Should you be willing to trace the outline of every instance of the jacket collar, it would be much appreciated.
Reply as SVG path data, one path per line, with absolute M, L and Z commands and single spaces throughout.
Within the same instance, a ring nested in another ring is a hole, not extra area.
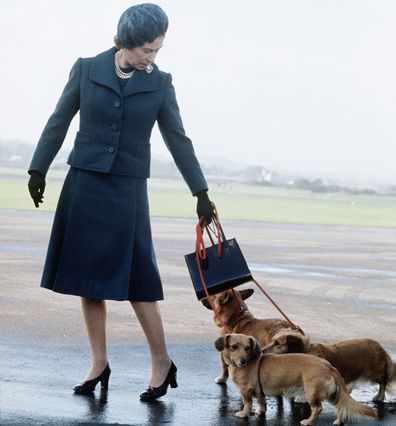
M 133 76 L 127 83 L 121 93 L 120 86 L 114 68 L 114 56 L 116 52 L 116 48 L 114 47 L 94 57 L 90 72 L 90 79 L 113 90 L 115 92 L 121 97 L 126 97 L 141 92 L 146 92 L 158 90 L 159 76 L 159 71 L 157 66 L 153 64 L 153 70 L 150 74 L 143 70 L 136 70 Z

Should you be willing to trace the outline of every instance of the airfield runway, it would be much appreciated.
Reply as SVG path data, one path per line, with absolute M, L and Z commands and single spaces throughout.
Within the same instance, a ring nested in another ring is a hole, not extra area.
M 53 214 L 49 212 L 0 210 L 0 425 L 76 425 L 89 424 L 162 425 L 245 425 L 248 421 L 236 419 L 232 414 L 240 408 L 239 392 L 232 383 L 225 387 L 214 384 L 213 378 L 219 373 L 218 355 L 213 346 L 217 331 L 212 322 L 212 314 L 196 300 L 183 256 L 194 249 L 195 221 L 188 219 L 152 218 L 152 227 L 158 262 L 164 284 L 165 298 L 161 308 L 170 352 L 179 369 L 179 386 L 154 404 L 142 404 L 137 396 L 145 387 L 149 372 L 149 355 L 141 329 L 128 303 L 108 302 L 108 338 L 110 362 L 113 371 L 108 395 L 74 396 L 70 388 L 83 377 L 89 366 L 89 353 L 78 298 L 58 294 L 39 288 L 40 275 L 45 255 Z M 293 321 L 299 325 L 315 340 L 328 341 L 365 337 L 376 339 L 396 358 L 396 229 L 272 224 L 259 222 L 223 221 L 223 227 L 228 237 L 236 237 L 253 274 Z M 270 426 L 295 425 L 307 414 L 305 406 L 269 398 L 268 412 L 265 418 L 251 417 L 250 423 Z M 376 392 L 375 387 L 365 385 L 354 391 L 353 396 L 359 401 L 371 404 L 378 412 L 380 425 L 396 425 L 396 396 L 388 395 L 385 404 L 374 404 L 369 401 Z M 257 318 L 280 316 L 258 290 L 246 303 Z M 335 418 L 333 409 L 326 404 L 317 425 L 330 424 Z M 252 282 L 242 287 L 255 287 Z M 358 424 L 374 424 L 368 420 Z

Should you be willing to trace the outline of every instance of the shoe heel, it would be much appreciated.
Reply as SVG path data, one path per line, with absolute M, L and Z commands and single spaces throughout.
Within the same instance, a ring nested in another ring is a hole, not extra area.
M 108 389 L 109 380 L 110 376 L 110 368 L 103 378 L 101 378 L 101 389 L 105 391 L 109 390 Z
M 178 386 L 176 379 L 176 372 L 175 374 L 170 380 L 170 387 L 173 388 L 177 388 Z
M 109 377 L 102 379 L 101 382 L 101 389 L 106 391 L 108 390 L 109 378 Z

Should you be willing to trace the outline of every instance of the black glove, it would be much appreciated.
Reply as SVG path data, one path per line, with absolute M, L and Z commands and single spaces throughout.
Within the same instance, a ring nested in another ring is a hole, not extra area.
M 197 207 L 196 211 L 197 211 L 198 218 L 204 217 L 205 225 L 206 225 L 210 224 L 212 220 L 212 216 L 214 216 L 214 207 L 207 194 L 207 189 L 199 191 L 196 195 L 197 195 Z
M 45 180 L 45 176 L 41 173 L 37 171 L 30 171 L 29 174 L 31 175 L 28 184 L 28 188 L 31 196 L 34 202 L 36 208 L 40 207 L 39 206 L 39 203 L 43 203 L 43 196 L 46 184 Z

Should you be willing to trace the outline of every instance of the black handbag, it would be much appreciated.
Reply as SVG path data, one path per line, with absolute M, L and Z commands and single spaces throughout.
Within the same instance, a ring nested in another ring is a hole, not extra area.
M 203 220 L 200 220 L 196 228 L 197 239 L 195 252 L 185 255 L 185 259 L 198 300 L 208 297 L 210 295 L 225 291 L 252 280 L 252 276 L 241 250 L 235 238 L 227 240 L 217 217 L 212 220 L 212 227 L 202 225 Z M 206 248 L 203 239 L 203 235 L 205 228 L 212 243 L 210 247 Z M 212 234 L 214 235 L 215 239 L 213 239 Z

